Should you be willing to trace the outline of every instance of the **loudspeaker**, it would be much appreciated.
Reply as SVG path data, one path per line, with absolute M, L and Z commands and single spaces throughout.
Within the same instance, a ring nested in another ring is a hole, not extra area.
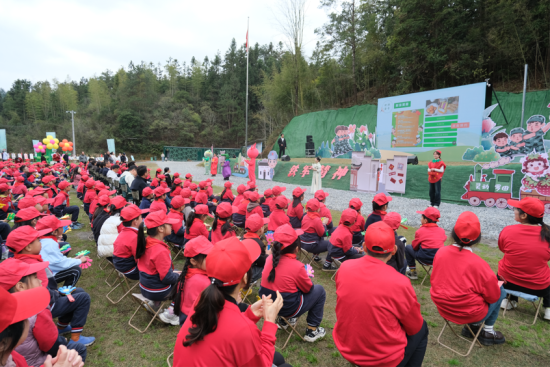
M 306 149 L 315 149 L 314 143 L 312 142 L 307 142 L 305 145 Z
M 309 136 L 306 136 L 306 142 L 309 143 L 313 142 L 313 139 L 311 135 L 307 135 Z
M 417 156 L 408 156 L 407 159 L 407 164 L 418 165 L 418 160 Z
M 290 161 L 290 157 L 288 155 L 284 155 L 281 157 L 281 161 Z
M 308 157 L 315 157 L 315 149 L 306 149 L 305 152 L 305 156 Z

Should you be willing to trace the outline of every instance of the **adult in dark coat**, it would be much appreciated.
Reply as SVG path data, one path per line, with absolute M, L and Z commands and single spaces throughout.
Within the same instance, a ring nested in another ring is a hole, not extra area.
M 279 149 L 280 149 L 279 153 L 279 157 L 282 158 L 282 157 L 285 153 L 285 148 L 286 150 L 287 144 L 285 137 L 284 139 L 284 134 L 281 134 L 280 138 L 278 140 Z

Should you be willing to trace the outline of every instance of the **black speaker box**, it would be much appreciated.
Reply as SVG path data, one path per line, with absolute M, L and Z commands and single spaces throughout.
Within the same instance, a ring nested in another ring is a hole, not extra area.
M 313 142 L 313 137 L 311 135 L 307 135 L 309 136 L 306 136 L 306 142 L 311 143 L 309 142 Z
M 287 155 L 283 155 L 281 158 L 282 161 L 290 161 L 290 157 Z
M 314 143 L 312 142 L 307 142 L 305 145 L 306 149 L 315 149 Z

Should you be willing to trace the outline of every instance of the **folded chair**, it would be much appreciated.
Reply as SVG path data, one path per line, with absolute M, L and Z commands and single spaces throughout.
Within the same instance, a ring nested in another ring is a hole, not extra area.
M 315 261 L 314 260 L 315 255 L 312 253 L 310 253 L 304 249 L 301 249 L 301 253 L 300 260 L 301 261 L 306 264 L 317 267 L 318 268 L 322 268 L 322 266 Z M 304 258 L 306 259 L 302 259 L 302 255 Z
M 179 255 L 183 255 L 184 247 L 185 246 L 180 247 L 173 243 L 168 241 L 166 241 L 168 245 L 176 254 L 172 259 L 172 262 L 174 262 Z
M 140 333 L 144 333 L 149 328 L 153 321 L 157 318 L 162 322 L 158 316 L 163 310 L 166 303 L 171 301 L 166 300 L 162 302 L 159 308 L 153 316 L 145 329 L 142 330 L 138 328 L 131 323 L 133 319 L 139 310 L 143 308 L 147 310 L 146 306 L 150 300 L 145 297 L 140 293 L 133 293 L 132 295 L 137 302 L 139 303 L 138 307 L 134 313 L 129 320 L 128 324 Z
M 415 260 L 419 263 L 426 273 L 420 285 L 422 286 L 427 278 L 431 275 L 431 271 L 433 270 L 433 264 L 427 264 L 417 260 Z
M 446 348 L 463 357 L 467 357 L 471 352 L 477 341 L 480 347 L 483 345 L 479 342 L 478 338 L 484 326 L 484 321 L 481 325 L 477 333 L 478 334 L 474 334 L 472 330 L 468 324 L 464 324 L 468 329 L 472 335 L 474 335 L 473 341 L 470 342 L 470 340 L 462 336 L 457 334 L 451 325 L 452 322 L 447 320 L 448 319 L 442 318 L 445 322 L 437 340 L 440 345 Z M 463 354 L 447 345 L 443 344 L 440 339 L 444 331 L 447 326 L 449 327 L 455 336 L 470 343 L 469 349 L 468 349 L 466 354 Z M 461 326 L 463 325 L 457 324 L 455 324 Z
M 173 352 L 167 357 L 167 361 L 168 367 L 172 367 L 172 364 L 170 362 L 171 356 L 172 358 L 174 354 Z
M 130 287 L 129 281 L 127 277 L 121 272 L 115 269 L 116 272 L 118 276 L 119 281 L 117 285 L 106 295 L 106 297 L 112 304 L 116 304 L 118 303 L 130 293 L 139 283 L 139 281 L 135 281 L 134 285 Z M 111 293 L 115 291 L 119 286 L 122 286 L 123 291 L 125 291 L 124 295 L 119 298 L 118 300 L 114 300 L 110 298 Z
M 334 265 L 336 265 L 338 269 L 336 271 L 331 278 L 331 280 L 335 281 L 335 278 L 336 274 L 341 266 L 342 265 L 341 261 L 337 260 L 338 259 L 334 259 L 332 260 Z
M 509 305 L 510 303 L 510 296 L 514 296 L 518 297 L 518 305 L 519 303 L 519 297 L 531 303 L 535 310 L 535 314 L 533 322 L 529 325 L 534 325 L 536 322 L 541 308 L 542 302 L 542 297 L 539 297 L 517 291 L 510 290 L 506 290 L 507 294 L 506 300 L 507 299 Z M 523 314 L 527 314 L 529 313 L 519 311 L 519 307 L 515 307 L 511 309 Z M 526 325 L 530 324 L 517 320 L 512 319 L 508 318 L 512 321 L 515 321 Z M 508 310 L 504 309 L 502 317 L 505 318 L 505 316 L 507 311 Z M 535 304 L 538 300 L 538 306 Z
M 305 342 L 304 338 L 296 329 L 297 326 L 301 317 L 302 316 L 297 317 L 297 319 L 295 325 L 291 325 L 288 320 L 288 319 L 282 316 L 279 316 L 291 329 L 290 331 L 286 329 L 282 328 L 283 330 L 289 334 L 281 350 L 284 350 L 292 336 L 293 333 L 295 333 Z

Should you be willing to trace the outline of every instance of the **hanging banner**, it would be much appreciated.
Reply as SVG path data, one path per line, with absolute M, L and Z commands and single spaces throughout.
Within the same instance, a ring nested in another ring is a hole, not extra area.
M 4 129 L 0 129 L 0 151 L 1 151 L 5 149 L 7 150 L 7 149 L 6 130 Z
M 113 139 L 107 139 L 108 151 L 111 152 L 116 155 L 115 142 L 115 140 Z

